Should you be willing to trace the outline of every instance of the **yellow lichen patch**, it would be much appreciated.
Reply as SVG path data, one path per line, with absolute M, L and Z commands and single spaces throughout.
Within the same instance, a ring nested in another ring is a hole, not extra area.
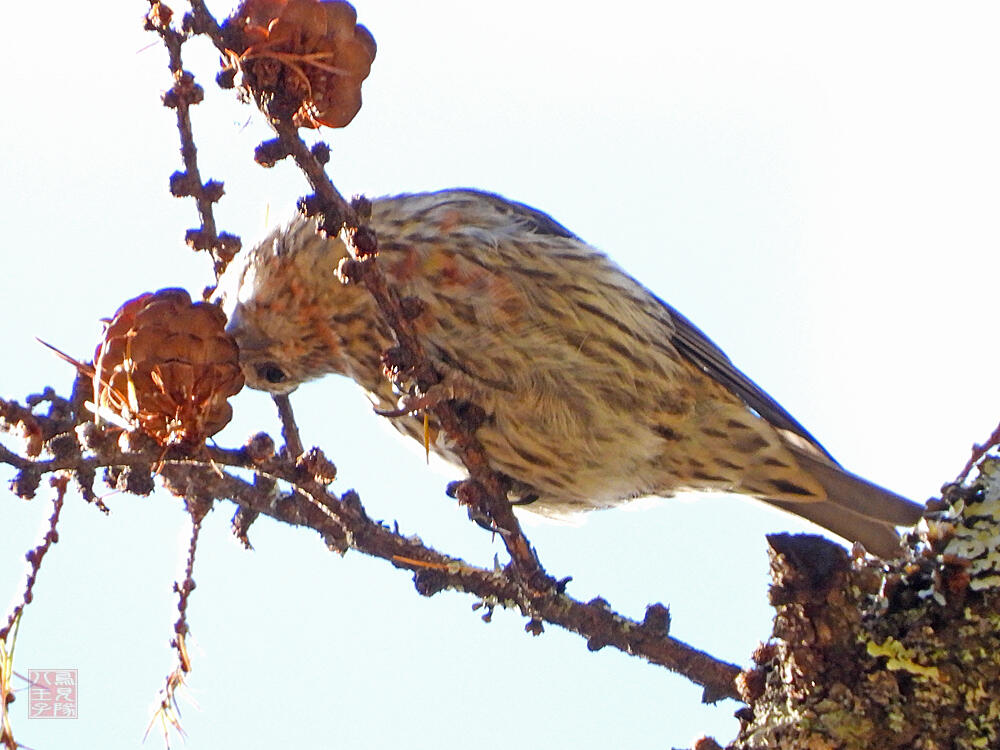
M 904 671 L 917 676 L 935 680 L 941 680 L 940 670 L 934 666 L 929 667 L 918 664 L 913 658 L 913 653 L 907 649 L 903 644 L 889 636 L 881 645 L 874 642 L 868 642 L 866 647 L 868 654 L 874 657 L 883 657 L 887 658 L 886 668 L 895 671 Z

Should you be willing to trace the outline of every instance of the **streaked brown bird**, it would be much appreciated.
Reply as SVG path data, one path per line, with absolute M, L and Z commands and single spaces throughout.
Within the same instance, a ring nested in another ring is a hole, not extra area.
M 689 490 L 742 493 L 802 516 L 886 558 L 900 551 L 894 526 L 915 524 L 923 508 L 844 470 L 792 416 L 738 369 L 699 329 L 602 254 L 541 211 L 485 192 L 457 189 L 374 199 L 370 224 L 377 234 L 381 268 L 402 295 L 418 297 L 426 306 L 413 324 L 447 391 L 484 409 L 486 418 L 476 432 L 494 467 L 513 480 L 513 498 L 533 500 L 527 508 L 548 515 L 615 506 L 641 496 L 669 496 Z M 380 357 L 394 339 L 366 289 L 340 282 L 335 271 L 347 248 L 340 239 L 319 237 L 312 221 L 298 217 L 230 264 L 218 292 L 238 343 L 248 385 L 280 394 L 328 373 L 344 374 L 363 386 L 378 409 L 395 409 L 399 395 L 383 375 Z M 400 432 L 424 441 L 423 418 L 412 415 L 393 419 Z M 430 448 L 454 462 L 443 434 L 434 432 Z

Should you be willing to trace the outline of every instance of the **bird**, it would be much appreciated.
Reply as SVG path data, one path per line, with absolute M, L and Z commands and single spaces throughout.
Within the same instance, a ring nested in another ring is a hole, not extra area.
M 420 312 L 411 324 L 446 393 L 478 407 L 482 415 L 475 433 L 491 465 L 510 480 L 510 499 L 539 514 L 562 518 L 648 496 L 668 497 L 688 491 L 742 494 L 803 517 L 883 558 L 898 556 L 901 547 L 896 527 L 914 525 L 923 507 L 845 470 L 799 422 L 737 367 L 702 331 L 608 258 L 542 211 L 489 192 L 463 188 L 372 198 L 369 225 L 377 237 L 378 265 L 400 296 L 420 299 Z M 238 256 L 220 277 L 215 298 L 229 318 L 227 330 L 236 340 L 247 385 L 274 394 L 287 394 L 305 382 L 335 373 L 355 380 L 382 414 L 396 411 L 404 394 L 384 375 L 382 354 L 394 344 L 393 332 L 364 286 L 342 283 L 337 264 L 349 253 L 342 236 L 321 236 L 314 220 L 299 215 Z M 421 413 L 391 416 L 395 428 L 453 463 L 458 463 L 447 438 L 431 419 L 429 438 Z

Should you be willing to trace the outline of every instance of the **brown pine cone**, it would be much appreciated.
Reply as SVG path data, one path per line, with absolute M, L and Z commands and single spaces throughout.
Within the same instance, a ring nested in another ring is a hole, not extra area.
M 233 51 L 229 63 L 243 71 L 243 87 L 256 99 L 274 113 L 292 113 L 293 123 L 299 127 L 345 127 L 361 108 L 361 84 L 368 75 L 376 53 L 375 40 L 365 27 L 356 23 L 356 10 L 344 0 L 246 0 L 230 23 L 241 30 L 241 49 Z
M 242 389 L 244 381 L 238 362 L 238 348 L 224 330 L 225 318 L 219 308 L 207 303 L 193 303 L 187 292 L 181 289 L 163 289 L 153 293 L 146 293 L 124 303 L 107 324 L 103 338 L 95 351 L 94 398 L 99 409 L 108 410 L 164 445 L 179 443 L 198 444 L 222 429 L 231 420 L 232 410 L 226 399 Z

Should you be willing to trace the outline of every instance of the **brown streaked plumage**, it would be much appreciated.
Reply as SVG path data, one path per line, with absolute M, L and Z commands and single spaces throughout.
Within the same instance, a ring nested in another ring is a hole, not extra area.
M 879 555 L 890 556 L 899 549 L 893 526 L 916 523 L 921 507 L 843 470 L 795 419 L 739 370 L 702 332 L 608 259 L 545 214 L 495 195 L 467 189 L 375 199 L 370 223 L 378 237 L 381 267 L 403 295 L 415 295 L 427 305 L 414 324 L 446 387 L 485 410 L 487 417 L 477 433 L 495 467 L 513 479 L 519 496 L 537 498 L 528 508 L 549 515 L 611 506 L 645 495 L 669 496 L 684 490 L 726 491 L 749 495 L 814 521 Z M 220 284 L 220 296 L 238 342 L 248 385 L 273 392 L 289 392 L 301 383 L 333 372 L 349 376 L 367 390 L 378 408 L 394 409 L 398 397 L 381 373 L 380 355 L 391 343 L 391 334 L 365 289 L 341 284 L 334 272 L 346 250 L 340 240 L 320 238 L 310 221 L 297 218 L 231 264 Z M 422 418 L 411 416 L 393 420 L 402 433 L 423 441 Z M 431 448 L 452 460 L 444 436 L 435 434 Z

